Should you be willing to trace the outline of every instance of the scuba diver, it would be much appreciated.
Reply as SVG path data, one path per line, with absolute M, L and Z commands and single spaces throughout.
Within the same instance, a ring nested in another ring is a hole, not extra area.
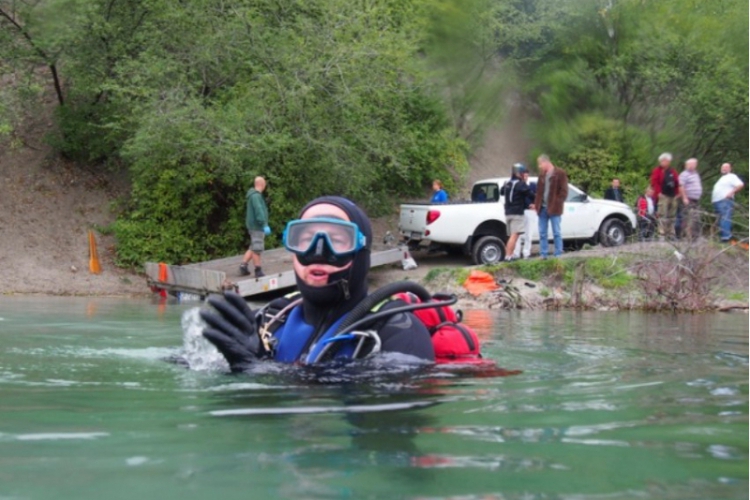
M 394 283 L 368 295 L 367 278 L 370 266 L 372 231 L 369 219 L 359 207 L 345 197 L 326 196 L 315 199 L 303 208 L 298 219 L 288 223 L 283 236 L 283 245 L 292 253 L 298 293 L 274 300 L 261 309 L 253 311 L 241 296 L 233 292 L 225 292 L 223 296 L 212 296 L 207 300 L 214 309 L 204 309 L 199 313 L 206 324 L 203 334 L 224 356 L 233 372 L 245 372 L 255 361 L 266 359 L 284 363 L 316 364 L 332 360 L 363 358 L 378 352 L 402 353 L 428 363 L 436 361 L 435 335 L 415 313 L 419 309 L 439 310 L 456 301 L 455 297 L 431 296 L 418 284 L 410 282 Z M 481 357 L 475 333 L 471 339 L 461 332 L 464 346 L 468 343 L 473 357 Z M 391 298 L 398 292 L 407 292 L 398 295 L 399 299 Z

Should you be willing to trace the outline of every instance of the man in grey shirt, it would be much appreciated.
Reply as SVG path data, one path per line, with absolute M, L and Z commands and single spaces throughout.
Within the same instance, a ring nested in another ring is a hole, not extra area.
M 694 158 L 686 160 L 684 169 L 679 176 L 680 194 L 679 198 L 680 202 L 675 223 L 675 230 L 677 237 L 685 237 L 692 240 L 698 238 L 701 234 L 701 226 L 699 200 L 702 194 L 702 185 L 700 175 L 697 170 L 698 164 L 698 160 Z

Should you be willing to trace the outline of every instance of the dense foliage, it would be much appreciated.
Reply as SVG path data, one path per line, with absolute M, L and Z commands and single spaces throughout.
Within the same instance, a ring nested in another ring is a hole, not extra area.
M 661 151 L 673 152 L 676 167 L 690 157 L 698 158 L 707 188 L 716 180 L 721 162 L 732 162 L 739 174 L 748 175 L 748 3 L 740 0 L 719 0 L 715 2 L 672 0 L 579 0 L 571 3 L 552 0 L 498 1 L 498 26 L 506 26 L 511 19 L 519 38 L 501 38 L 500 51 L 517 66 L 536 114 L 532 133 L 537 142 L 536 152 L 547 152 L 582 186 L 594 194 L 602 194 L 613 177 L 620 176 L 632 201 L 644 187 Z
M 573 181 L 593 194 L 601 194 L 613 176 L 621 177 L 630 201 L 641 191 L 660 151 L 674 152 L 677 163 L 695 155 L 700 161 L 706 188 L 717 178 L 719 163 L 729 160 L 746 179 L 748 144 L 748 5 L 746 0 L 461 0 L 231 0 L 217 3 L 210 0 L 0 0 L 0 134 L 11 138 L 22 117 L 33 114 L 48 81 L 57 101 L 55 146 L 69 158 L 130 171 L 133 191 L 114 227 L 120 261 L 129 266 L 156 259 L 177 263 L 236 253 L 244 246 L 244 195 L 256 174 L 267 177 L 271 224 L 276 234 L 306 201 L 319 194 L 342 194 L 362 202 L 374 216 L 385 211 L 400 197 L 422 195 L 433 177 L 460 183 L 471 148 L 481 144 L 484 130 L 501 116 L 509 91 L 519 91 L 533 118 L 529 132 L 537 145 L 531 156 L 544 151 L 569 172 Z
M 134 188 L 126 210 L 114 226 L 120 261 L 135 265 L 149 258 L 181 263 L 241 250 L 246 237 L 243 227 L 244 196 L 256 174 L 267 177 L 271 224 L 277 235 L 305 202 L 319 194 L 339 194 L 354 198 L 376 215 L 389 207 L 395 196 L 421 196 L 432 178 L 459 179 L 467 167 L 465 142 L 454 132 L 449 115 L 418 57 L 419 5 L 399 1 L 362 3 L 339 0 L 260 0 L 217 3 L 209 0 L 194 0 L 178 3 L 154 0 L 92 0 L 88 2 L 45 2 L 15 15 L 25 22 L 16 46 L 28 49 L 28 39 L 43 47 L 44 54 L 16 52 L 16 61 L 25 57 L 54 68 L 64 77 L 58 112 L 59 134 L 54 140 L 63 154 L 86 161 L 128 165 Z M 51 19 L 43 24 L 44 10 L 68 13 L 66 27 L 48 41 L 45 30 L 58 27 Z M 7 22 L 3 34 L 14 34 Z

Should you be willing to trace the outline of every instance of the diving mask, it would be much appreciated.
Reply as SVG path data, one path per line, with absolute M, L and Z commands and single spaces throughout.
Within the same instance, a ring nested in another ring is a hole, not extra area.
M 366 238 L 355 223 L 330 217 L 318 217 L 320 218 L 301 219 L 289 222 L 283 234 L 283 243 L 286 249 L 294 253 L 301 264 L 306 265 L 317 263 L 341 267 L 351 262 L 358 251 L 366 246 Z

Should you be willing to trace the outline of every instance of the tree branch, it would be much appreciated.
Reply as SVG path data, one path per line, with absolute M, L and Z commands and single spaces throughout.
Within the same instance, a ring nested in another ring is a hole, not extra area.
M 64 99 L 61 85 L 56 66 L 55 64 L 45 51 L 37 45 L 29 33 L 16 21 L 14 17 L 0 7 L 0 16 L 5 18 L 15 28 L 47 65 L 51 73 L 56 94 L 60 105 L 64 105 Z

